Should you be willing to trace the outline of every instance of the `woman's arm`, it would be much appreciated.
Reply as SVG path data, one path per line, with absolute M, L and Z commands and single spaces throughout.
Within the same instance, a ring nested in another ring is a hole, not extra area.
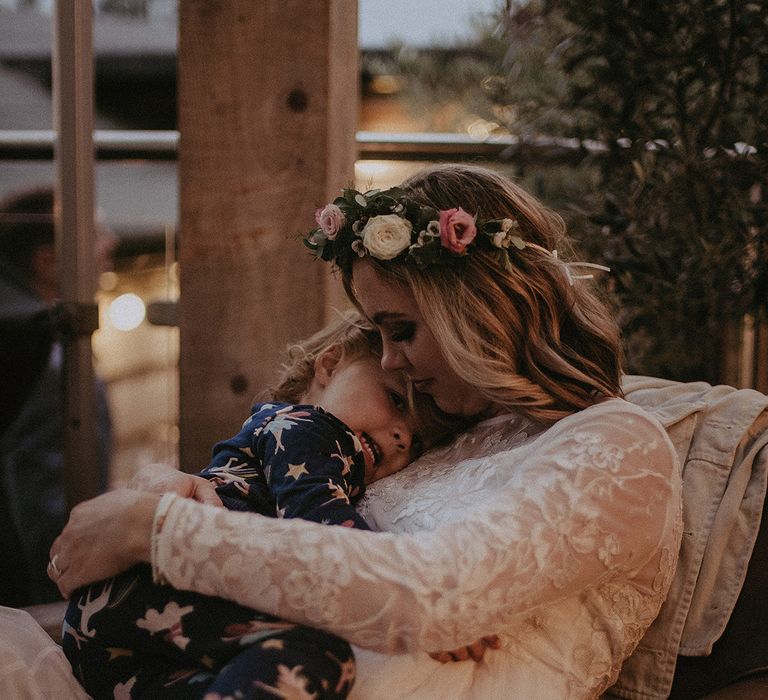
M 153 516 L 160 494 L 171 493 L 205 504 L 220 507 L 222 502 L 216 491 L 216 484 L 207 478 L 185 473 L 164 464 L 149 464 L 137 470 L 126 489 L 116 490 L 80 504 L 73 509 L 66 527 L 51 547 L 50 558 L 57 565 L 49 568 L 49 574 L 65 598 L 79 587 L 117 574 L 140 561 L 148 561 Z M 333 523 L 348 521 L 368 530 L 367 524 L 354 510 L 344 489 L 338 486 L 345 498 L 337 499 L 330 498 L 337 489 L 329 489 L 328 483 L 336 484 L 339 469 L 331 463 L 330 452 L 312 446 L 319 442 L 327 443 L 330 435 L 335 436 L 341 424 L 328 414 L 313 413 L 307 429 L 290 431 L 285 438 L 285 443 L 294 458 L 301 456 L 309 463 L 314 476 L 305 480 L 306 488 L 294 486 L 293 479 L 281 478 L 289 465 L 276 465 L 271 485 L 276 491 L 276 495 L 291 500 L 297 516 L 332 516 Z M 253 448 L 260 454 L 264 449 L 282 458 L 286 450 L 284 445 L 278 451 L 274 435 L 260 430 L 258 440 L 267 441 L 267 445 L 252 443 L 253 431 L 250 427 L 231 439 L 217 444 L 213 461 L 204 472 L 210 477 L 219 475 L 219 464 L 235 463 L 230 471 L 262 477 L 262 467 L 253 456 L 248 457 L 247 452 Z M 304 445 L 303 455 L 296 455 L 294 447 Z M 249 479 L 241 479 L 247 487 Z
M 153 520 L 161 494 L 171 493 L 211 506 L 221 507 L 221 501 L 210 481 L 161 464 L 151 464 L 139 469 L 126 489 L 118 489 L 75 506 L 63 531 L 51 546 L 50 560 L 56 564 L 47 569 L 65 599 L 80 586 L 117 575 L 139 561 L 150 561 L 150 541 Z
M 639 594 L 660 603 L 672 574 L 680 530 L 679 479 L 673 449 L 659 424 L 633 411 L 605 411 L 589 419 L 568 418 L 538 438 L 520 464 L 508 465 L 520 475 L 459 522 L 445 523 L 431 532 L 412 534 L 371 533 L 221 511 L 180 499 L 169 501 L 166 516 L 157 533 L 153 562 L 157 574 L 176 586 L 224 597 L 300 622 L 332 631 L 358 645 L 384 651 L 451 649 L 503 630 L 531 615 L 538 607 L 612 580 L 632 579 Z
M 156 526 L 152 558 L 156 574 L 177 587 L 228 598 L 303 623 L 327 629 L 358 645 L 385 651 L 449 649 L 471 643 L 485 635 L 498 632 L 527 617 L 540 606 L 608 581 L 632 578 L 638 593 L 660 603 L 672 576 L 680 532 L 680 482 L 673 449 L 659 424 L 635 413 L 602 411 L 591 420 L 567 419 L 540 436 L 519 463 L 508 466 L 520 476 L 459 522 L 445 523 L 433 531 L 408 534 L 375 533 L 227 511 L 166 494 L 157 510 L 157 497 L 130 491 L 107 494 L 75 508 L 69 524 L 52 548 L 64 573 L 57 582 L 65 596 L 78 586 L 111 575 L 140 560 L 150 559 L 150 531 Z

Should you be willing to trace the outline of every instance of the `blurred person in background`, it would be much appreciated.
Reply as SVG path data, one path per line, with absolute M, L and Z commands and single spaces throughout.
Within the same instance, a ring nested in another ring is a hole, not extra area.
M 55 309 L 58 293 L 58 269 L 54 236 L 54 189 L 48 185 L 16 191 L 0 201 L 0 401 L 0 604 L 17 607 L 60 600 L 60 595 L 45 573 L 49 547 L 67 519 L 63 480 L 64 462 L 64 436 L 62 408 L 63 348 L 58 336 Z M 107 487 L 111 446 L 111 426 L 104 386 L 97 382 L 97 422 L 101 491 Z M 104 227 L 97 225 L 96 246 L 97 270 L 101 272 L 109 268 L 116 238 Z

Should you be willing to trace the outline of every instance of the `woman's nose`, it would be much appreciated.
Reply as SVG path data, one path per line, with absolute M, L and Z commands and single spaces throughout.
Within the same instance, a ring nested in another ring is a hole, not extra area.
M 407 359 L 397 346 L 391 343 L 384 342 L 381 363 L 381 367 L 386 371 L 395 371 L 405 369 L 408 365 Z

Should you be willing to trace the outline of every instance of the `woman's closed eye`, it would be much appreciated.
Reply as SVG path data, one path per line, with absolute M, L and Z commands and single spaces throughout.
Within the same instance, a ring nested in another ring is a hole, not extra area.
M 389 328 L 389 337 L 390 341 L 395 343 L 402 342 L 407 342 L 413 339 L 415 330 L 413 323 L 403 323 Z

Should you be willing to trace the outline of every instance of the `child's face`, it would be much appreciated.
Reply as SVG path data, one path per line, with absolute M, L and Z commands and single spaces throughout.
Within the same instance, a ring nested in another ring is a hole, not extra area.
M 369 483 L 401 470 L 416 456 L 410 414 L 406 397 L 404 380 L 395 374 L 382 370 L 379 358 L 371 355 L 347 360 L 343 358 L 335 365 L 316 398 L 315 403 L 336 416 L 354 431 L 360 441 L 365 461 L 365 482 Z

